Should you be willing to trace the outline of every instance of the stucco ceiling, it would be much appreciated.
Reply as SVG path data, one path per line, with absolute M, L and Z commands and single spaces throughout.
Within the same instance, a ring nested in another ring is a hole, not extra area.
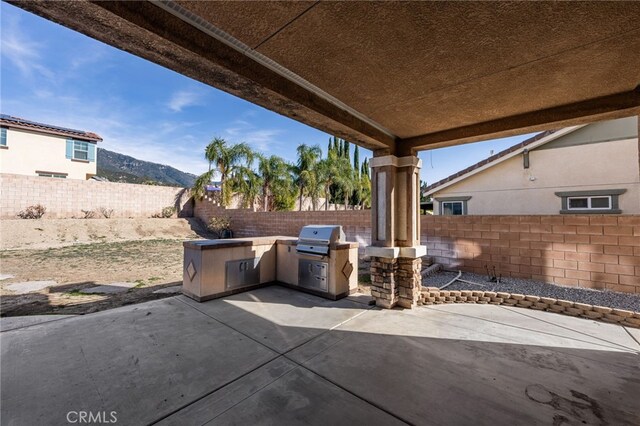
M 411 151 L 640 113 L 640 2 L 195 2 L 78 2 L 39 1 L 14 4 L 278 112 L 373 149 L 402 154 Z

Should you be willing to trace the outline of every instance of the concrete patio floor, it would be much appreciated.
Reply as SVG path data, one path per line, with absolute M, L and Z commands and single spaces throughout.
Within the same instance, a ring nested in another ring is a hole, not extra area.
M 487 305 L 441 305 L 410 310 L 381 310 L 353 300 L 332 301 L 274 286 L 200 304 L 181 296 L 91 314 L 38 323 L 15 321 L 1 333 L 1 421 L 3 425 L 67 424 L 67 412 L 116 412 L 117 424 L 133 425 L 274 424 L 418 424 L 435 425 L 558 424 L 640 425 L 640 334 L 638 330 L 550 313 Z

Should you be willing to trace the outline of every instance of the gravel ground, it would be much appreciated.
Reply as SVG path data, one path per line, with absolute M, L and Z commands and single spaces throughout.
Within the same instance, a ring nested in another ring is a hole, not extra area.
M 512 278 L 505 278 L 499 283 L 488 282 L 486 275 L 463 272 L 460 278 L 465 280 L 483 284 L 483 286 L 469 284 L 456 281 L 445 289 L 450 290 L 477 290 L 515 293 L 560 299 L 589 304 L 629 310 L 640 312 L 640 294 L 635 294 L 570 287 L 565 287 L 532 280 Z M 442 271 L 423 279 L 423 286 L 441 287 L 457 276 L 457 272 Z

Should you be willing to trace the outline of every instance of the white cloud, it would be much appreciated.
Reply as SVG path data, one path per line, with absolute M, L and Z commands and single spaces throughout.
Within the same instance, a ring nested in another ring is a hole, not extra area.
M 19 19 L 13 17 L 9 18 L 3 17 L 3 24 L 2 35 L 0 38 L 0 50 L 1 56 L 15 66 L 22 74 L 23 78 L 44 77 L 51 80 L 54 76 L 53 72 L 41 63 L 41 51 L 44 46 L 29 39 L 21 30 Z
M 174 93 L 169 101 L 168 100 L 167 107 L 175 112 L 181 112 L 185 108 L 191 106 L 200 105 L 202 102 L 202 93 L 194 90 L 181 90 Z
M 197 175 L 202 173 L 207 170 L 207 163 L 203 155 L 204 147 L 198 147 L 193 138 L 187 137 L 180 140 L 174 140 L 175 144 L 172 146 L 168 146 L 157 141 L 153 136 L 147 137 L 130 133 L 123 135 L 102 135 L 106 141 L 99 144 L 100 147 L 133 157 L 142 160 L 172 166 L 184 172 L 192 173 Z
M 171 166 L 188 173 L 199 174 L 207 170 L 207 163 L 204 157 L 204 148 L 206 141 L 194 135 L 185 132 L 190 123 L 176 123 L 144 121 L 139 122 L 126 117 L 119 116 L 105 117 L 84 117 L 80 129 L 95 131 L 103 137 L 100 147 L 137 158 L 137 159 Z
M 83 49 L 82 54 L 80 55 L 74 55 L 69 62 L 69 71 L 77 71 L 83 68 L 96 65 L 97 63 L 103 69 L 108 63 L 106 60 L 109 52 L 103 45 L 92 45 L 90 49 Z
M 211 139 L 210 130 L 201 128 L 202 122 L 159 118 L 157 114 L 149 115 L 138 107 L 116 97 L 96 98 L 87 103 L 67 93 L 60 95 L 60 90 L 38 88 L 18 98 L 3 100 L 3 107 L 8 113 L 44 123 L 94 132 L 103 137 L 100 147 L 134 157 L 141 160 L 169 165 L 183 171 L 198 175 L 207 170 L 207 163 L 204 157 L 204 149 Z M 230 126 L 219 134 L 231 143 L 245 142 L 257 151 L 270 155 L 274 154 L 286 157 L 285 143 L 281 138 L 285 131 L 275 128 L 258 128 L 247 120 L 239 119 L 231 122 Z M 286 158 L 291 161 L 296 159 Z
M 276 138 L 283 133 L 280 129 L 258 129 L 250 123 L 241 119 L 231 122 L 233 126 L 224 130 L 224 137 L 228 138 L 230 142 L 237 143 L 244 142 L 248 144 L 257 151 L 269 154 L 275 154 L 274 149 L 281 145 L 281 141 Z

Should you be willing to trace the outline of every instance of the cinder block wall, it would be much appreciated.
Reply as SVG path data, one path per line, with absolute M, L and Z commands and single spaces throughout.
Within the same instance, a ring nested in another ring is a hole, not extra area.
M 45 206 L 47 210 L 44 218 L 62 218 L 83 217 L 82 210 L 92 210 L 102 207 L 114 210 L 113 217 L 126 218 L 149 217 L 160 212 L 164 207 L 171 206 L 177 207 L 180 217 L 189 217 L 193 215 L 192 203 L 189 199 L 189 194 L 184 188 L 143 185 L 54 178 L 8 174 L 0 174 L 0 219 L 14 218 L 22 210 L 29 206 L 39 204 Z
M 271 235 L 297 236 L 303 226 L 310 224 L 341 224 L 348 240 L 360 242 L 362 249 L 371 242 L 370 210 L 339 210 L 317 211 L 263 212 L 246 209 L 225 209 L 205 200 L 204 202 L 196 202 L 194 216 L 206 223 L 214 216 L 227 216 L 231 221 L 231 226 L 235 237 L 265 236 Z
M 474 272 L 485 273 L 485 265 L 491 268 L 495 267 L 498 274 L 514 277 L 530 278 L 563 285 L 640 293 L 640 215 L 552 215 L 543 216 L 423 216 L 422 221 L 422 240 L 427 246 L 429 254 L 438 262 L 448 266 Z
M 574 215 L 514 216 L 421 216 L 421 238 L 433 260 L 450 268 L 485 274 L 485 265 L 505 277 L 531 278 L 562 285 L 640 293 L 640 215 Z M 356 241 L 363 246 L 369 244 L 371 239 L 370 211 L 256 212 L 249 210 L 227 210 L 207 202 L 196 203 L 195 215 L 206 223 L 212 216 L 223 215 L 230 217 L 235 236 L 289 235 L 297 236 L 301 227 L 307 224 L 342 224 L 349 240 Z

